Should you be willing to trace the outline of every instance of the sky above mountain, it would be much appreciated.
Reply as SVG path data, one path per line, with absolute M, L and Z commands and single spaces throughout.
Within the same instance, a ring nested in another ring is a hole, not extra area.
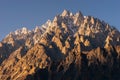
M 103 20 L 111 25 L 115 26 L 116 28 L 120 30 L 120 9 L 119 11 L 120 5 L 119 6 L 120 0 L 91 0 L 70 0 L 72 1 L 64 0 L 0 0 L 0 40 L 2 40 L 8 33 L 17 29 L 19 29 L 23 27 L 27 27 L 28 29 L 32 29 L 45 23 L 48 19 L 52 20 L 53 19 L 55 15 L 62 13 L 63 10 L 66 9 L 74 13 L 80 11 L 84 14 L 82 15 L 90 15 L 100 19 Z

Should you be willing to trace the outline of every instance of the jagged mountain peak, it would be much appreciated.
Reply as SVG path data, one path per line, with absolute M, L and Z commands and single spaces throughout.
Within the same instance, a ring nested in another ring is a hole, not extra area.
M 33 31 L 35 33 L 36 33 L 40 31 L 42 32 L 43 31 L 44 32 L 51 24 L 52 23 L 51 20 L 47 20 L 46 23 L 40 26 L 36 26 L 35 30 L 34 28 Z
M 22 40 L 26 41 L 29 37 L 34 42 L 31 42 L 36 44 L 43 38 L 41 37 L 47 34 L 51 34 L 51 32 L 55 34 L 56 34 L 56 30 L 59 29 L 61 32 L 66 34 L 66 33 L 70 35 L 75 35 L 73 34 L 79 33 L 79 35 L 90 36 L 88 37 L 98 36 L 96 35 L 100 34 L 104 35 L 104 38 L 109 35 L 112 34 L 110 35 L 117 34 L 118 36 L 119 32 L 119 31 L 115 29 L 106 23 L 98 19 L 91 16 L 88 16 L 84 17 L 82 13 L 79 11 L 74 14 L 71 12 L 67 10 L 64 10 L 62 13 L 62 14 L 55 16 L 55 17 L 52 21 L 50 20 L 46 21 L 46 23 L 41 26 L 36 26 L 36 28 L 32 30 L 29 30 L 25 27 L 22 28 L 10 33 L 10 34 L 7 35 L 5 39 L 3 39 L 3 43 L 4 41 L 5 43 L 11 40 L 12 39 L 13 39 L 12 41 L 18 40 Z M 115 37 L 118 39 L 119 39 L 119 37 Z
M 83 14 L 79 11 L 78 12 L 77 11 L 75 15 L 78 16 L 82 16 L 83 18 Z
M 83 16 L 81 12 L 79 11 L 74 14 L 68 10 L 64 10 L 61 15 L 62 17 L 69 16 L 74 16 L 75 14 L 75 17 L 81 16 L 82 17 Z
M 31 32 L 31 31 L 26 28 L 27 27 L 22 27 L 24 28 L 19 29 L 14 32 L 11 32 L 12 35 L 16 35 L 27 34 Z
M 70 14 L 71 13 L 67 10 L 64 10 L 61 15 L 61 16 L 65 17 L 63 16 L 69 16 Z
M 24 27 L 13 32 L 12 32 L 0 42 L 0 79 L 3 80 L 28 80 L 30 79 L 35 80 L 40 79 L 45 80 L 43 76 L 47 76 L 48 80 L 69 80 L 67 79 L 74 80 L 96 80 L 101 80 L 106 79 L 108 80 L 112 78 L 113 80 L 120 79 L 119 76 L 117 76 L 118 78 L 115 77 L 120 74 L 120 65 L 119 67 L 120 59 L 120 32 L 115 28 L 114 28 L 108 24 L 98 19 L 91 16 L 85 16 L 80 12 L 78 12 L 74 14 L 70 11 L 64 10 L 62 14 L 57 15 L 53 20 L 49 20 L 44 24 L 40 26 L 36 26 L 36 28 L 32 30 L 28 30 L 28 29 Z M 113 70 L 117 70 L 117 72 L 115 71 Z M 96 77 L 92 76 L 95 75 Z M 114 75 L 111 74 L 116 74 Z

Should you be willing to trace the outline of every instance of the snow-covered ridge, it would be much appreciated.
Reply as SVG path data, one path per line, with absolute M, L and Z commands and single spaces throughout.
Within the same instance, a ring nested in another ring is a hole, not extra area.
M 14 36 L 15 34 L 15 36 L 20 35 L 26 35 L 33 32 L 34 33 L 38 32 L 38 30 L 42 30 L 42 31 L 46 30 L 46 29 L 50 24 L 51 26 L 51 21 L 49 19 L 46 23 L 41 26 L 36 26 L 35 29 L 31 30 L 30 30 L 26 27 L 24 27 L 20 29 L 15 30 L 14 32 L 10 32 L 6 37 L 10 35 Z
M 53 24 L 54 25 L 54 23 L 52 23 L 52 21 L 51 20 L 49 20 L 44 24 L 40 26 L 36 26 L 33 30 L 30 30 L 25 27 L 23 27 L 24 28 L 18 29 L 15 31 L 14 32 L 11 32 L 6 37 L 10 35 L 12 35 L 12 36 L 17 36 L 17 35 L 26 35 L 31 33 L 37 33 L 37 32 L 41 32 L 41 33 L 48 32 L 50 28 L 49 29 L 50 25 L 52 25 Z M 82 13 L 78 12 L 76 14 L 73 14 L 73 13 L 67 10 L 64 10 L 59 16 L 62 16 L 62 17 L 73 17 L 74 16 L 74 17 L 79 17 L 80 14 Z M 75 32 L 75 30 L 72 29 L 72 27 L 73 25 L 76 24 L 78 19 L 76 18 L 74 19 L 74 22 L 72 22 L 73 21 L 68 19 L 68 26 L 70 28 L 71 31 Z M 61 21 L 60 20 L 63 20 L 64 18 L 63 19 L 60 19 L 61 17 L 57 17 L 57 20 Z M 65 20 L 64 20 L 66 22 Z M 54 21 L 54 20 L 53 20 Z M 66 24 L 66 23 L 65 23 Z
M 15 31 L 15 35 L 26 34 L 30 33 L 32 31 L 29 30 L 25 27 L 23 27 L 23 28 Z
M 40 32 L 40 31 L 43 32 L 47 29 L 47 27 L 51 25 L 51 20 L 48 20 L 46 23 L 41 26 L 36 26 L 35 29 L 31 30 L 35 33 Z
M 7 36 L 12 35 L 21 35 L 25 34 L 23 35 L 30 33 L 31 31 L 32 30 L 28 30 L 26 27 L 22 27 L 24 28 L 18 29 L 15 31 L 14 32 L 10 32 Z
M 22 28 L 10 33 L 11 34 L 8 34 L 4 40 L 8 39 L 10 37 L 14 38 L 16 40 L 21 40 L 19 39 L 23 40 L 22 39 L 26 41 L 29 37 L 31 40 L 31 41 L 35 41 L 32 43 L 36 42 L 36 43 L 40 41 L 42 36 L 46 35 L 46 33 L 50 33 L 51 32 L 55 33 L 58 27 L 60 29 L 62 33 L 69 33 L 69 35 L 76 35 L 74 34 L 79 33 L 79 35 L 90 36 L 94 37 L 96 35 L 94 34 L 103 33 L 103 37 L 104 35 L 107 36 L 108 34 L 108 32 L 113 35 L 114 33 L 115 35 L 115 31 L 118 33 L 118 31 L 116 30 L 113 31 L 112 32 L 113 28 L 109 25 L 106 25 L 108 24 L 104 22 L 99 20 L 100 19 L 95 18 L 91 16 L 83 16 L 81 12 L 80 11 L 74 14 L 73 13 L 66 10 L 65 9 L 62 13 L 56 16 L 55 17 L 53 20 L 49 20 L 44 24 L 40 26 L 36 26 L 33 30 L 30 30 L 25 27 Z M 6 40 L 5 42 L 7 42 Z M 107 34 L 104 34 L 105 33 Z

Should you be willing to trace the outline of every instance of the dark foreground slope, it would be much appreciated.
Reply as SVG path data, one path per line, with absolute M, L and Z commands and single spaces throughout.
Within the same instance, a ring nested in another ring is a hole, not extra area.
M 31 31 L 25 28 L 23 28 L 14 32 L 12 32 L 6 36 L 0 44 L 0 80 L 120 80 L 120 32 L 115 28 L 111 26 L 103 21 L 100 21 L 99 19 L 89 16 L 84 16 L 79 12 L 75 14 L 72 14 L 71 12 L 64 10 L 62 14 L 55 16 L 56 17 L 52 21 L 48 20 L 45 24 L 40 27 L 36 27 L 35 29 Z

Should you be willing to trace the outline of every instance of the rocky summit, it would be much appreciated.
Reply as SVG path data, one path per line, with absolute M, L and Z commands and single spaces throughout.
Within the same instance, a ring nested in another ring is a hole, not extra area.
M 91 16 L 83 16 L 83 14 L 79 11 L 75 14 L 69 11 L 65 10 L 60 14 L 56 15 L 53 20 L 49 20 L 44 24 L 42 26 L 38 26 L 34 29 L 32 30 L 28 30 L 28 29 L 24 27 L 13 32 L 10 32 L 0 43 L 0 80 L 120 80 L 120 33 L 115 27 L 111 26 L 107 23 Z

